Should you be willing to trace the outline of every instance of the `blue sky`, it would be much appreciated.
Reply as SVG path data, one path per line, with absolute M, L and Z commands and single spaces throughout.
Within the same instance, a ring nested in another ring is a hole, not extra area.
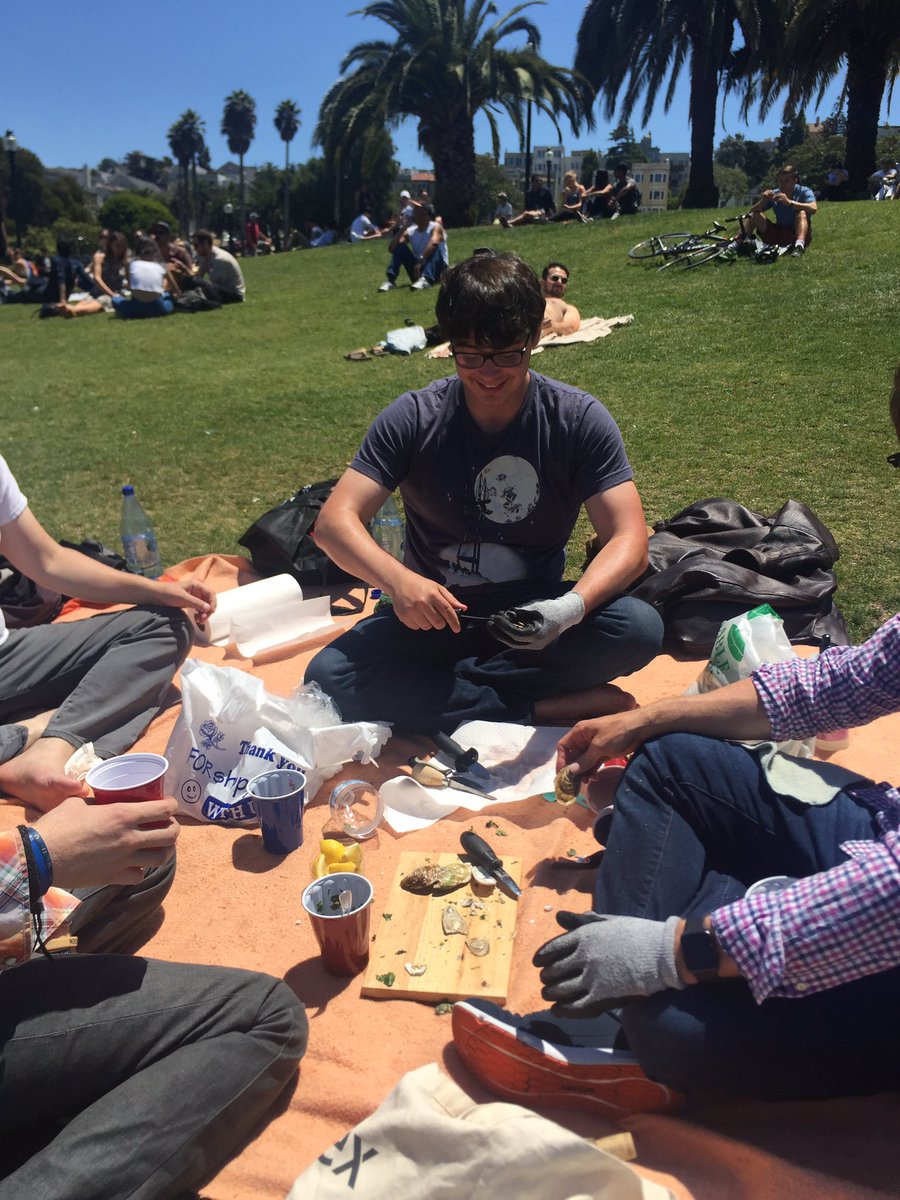
M 291 147 L 291 161 L 302 161 L 315 153 L 310 142 L 321 98 L 338 76 L 341 57 L 357 42 L 391 35 L 381 21 L 350 14 L 355 0 L 264 0 L 255 4 L 222 0 L 4 0 L 0 5 L 7 52 L 3 55 L 0 129 L 12 128 L 20 144 L 36 152 L 46 166 L 94 164 L 107 155 L 118 159 L 133 148 L 158 157 L 168 153 L 166 130 L 188 106 L 205 118 L 213 164 L 217 165 L 230 156 L 219 130 L 224 97 L 237 87 L 248 91 L 257 102 L 257 132 L 246 161 L 283 163 L 284 148 L 272 123 L 277 103 L 292 98 L 301 108 L 301 128 Z M 550 0 L 529 12 L 542 33 L 542 52 L 549 61 L 572 65 L 577 30 L 585 5 L 583 0 Z M 689 149 L 687 87 L 682 84 L 667 115 L 659 105 L 645 131 L 637 116 L 632 120 L 637 137 L 647 130 L 664 152 Z M 750 138 L 778 135 L 779 113 L 764 123 L 741 123 L 734 105 L 727 105 L 716 138 L 739 132 Z M 415 125 L 407 121 L 393 136 L 403 166 L 428 167 L 428 161 L 417 147 Z M 563 126 L 566 149 L 607 147 L 612 123 L 599 116 L 594 131 L 575 136 Z M 549 120 L 534 119 L 534 144 L 555 144 L 556 138 Z M 479 153 L 491 152 L 487 122 L 477 123 L 476 148 Z M 503 150 L 519 149 L 512 126 L 503 122 Z M 900 94 L 891 111 L 883 110 L 882 120 L 900 124 Z M 818 115 L 827 116 L 834 103 L 834 92 L 821 104 Z M 501 14 L 513 6 L 499 1 Z

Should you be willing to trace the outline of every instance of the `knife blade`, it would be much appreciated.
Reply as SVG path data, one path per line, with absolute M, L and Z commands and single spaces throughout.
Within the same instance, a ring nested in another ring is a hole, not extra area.
M 521 890 L 508 873 L 503 870 L 503 863 L 490 846 L 478 835 L 471 831 L 466 831 L 461 836 L 461 843 L 471 861 L 488 872 L 517 899 L 521 894 Z

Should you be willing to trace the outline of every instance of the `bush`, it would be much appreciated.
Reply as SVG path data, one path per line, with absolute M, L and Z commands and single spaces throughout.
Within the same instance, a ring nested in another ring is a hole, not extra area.
M 172 227 L 174 233 L 178 229 L 177 221 L 166 205 L 154 198 L 125 190 L 113 196 L 102 205 L 98 215 L 99 223 L 107 228 L 122 231 L 130 241 L 137 230 L 146 230 L 157 221 L 167 221 Z

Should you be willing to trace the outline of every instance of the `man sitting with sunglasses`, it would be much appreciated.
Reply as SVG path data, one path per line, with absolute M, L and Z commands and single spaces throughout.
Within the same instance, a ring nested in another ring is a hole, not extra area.
M 486 251 L 445 272 L 435 312 L 456 361 L 456 376 L 410 391 L 380 412 L 316 521 L 316 541 L 337 564 L 389 594 L 392 606 L 361 622 L 316 655 L 305 673 L 333 697 L 345 720 L 390 720 L 406 732 L 452 732 L 463 719 L 568 725 L 599 705 L 605 714 L 634 706 L 634 697 L 607 682 L 643 667 L 659 651 L 663 624 L 653 608 L 621 594 L 647 564 L 647 527 L 617 423 L 595 397 L 529 370 L 544 318 L 544 298 L 533 270 L 516 255 Z M 399 488 L 408 522 L 402 564 L 375 544 L 366 527 L 393 490 Z M 603 548 L 575 585 L 564 582 L 565 548 L 583 503 Z
M 457 375 L 401 396 L 377 415 L 350 467 L 339 481 L 316 522 L 316 541 L 336 563 L 387 593 L 392 604 L 336 639 L 313 659 L 305 675 L 332 696 L 345 719 L 384 719 L 411 733 L 451 732 L 465 719 L 568 725 L 584 716 L 632 708 L 634 698 L 608 681 L 637 670 L 658 653 L 663 624 L 652 608 L 620 593 L 646 569 L 647 541 L 643 512 L 619 430 L 607 410 L 591 395 L 531 371 L 530 355 L 541 334 L 545 302 L 535 273 L 517 255 L 477 253 L 445 274 L 435 313 L 455 359 Z M 399 487 L 407 520 L 404 562 L 399 562 L 375 543 L 366 528 L 387 497 Z M 603 547 L 575 586 L 562 580 L 567 543 L 583 504 Z

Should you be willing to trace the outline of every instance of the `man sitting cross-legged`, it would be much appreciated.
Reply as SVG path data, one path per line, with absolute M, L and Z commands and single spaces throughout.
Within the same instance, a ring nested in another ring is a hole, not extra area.
M 81 621 L 7 630 L 0 610 L 0 794 L 20 798 L 42 810 L 50 809 L 68 795 L 88 793 L 64 773 L 64 765 L 75 749 L 90 740 L 101 758 L 127 751 L 162 706 L 174 674 L 190 648 L 193 629 L 184 609 L 205 620 L 215 608 L 215 594 L 202 582 L 168 583 L 114 570 L 55 542 L 35 518 L 4 459 L 0 456 L 0 551 L 27 577 L 53 590 L 89 601 L 142 606 Z M 29 719 L 27 714 L 55 709 L 50 718 Z
M 458 1051 L 476 1075 L 494 1092 L 529 1104 L 590 1107 L 609 1115 L 671 1107 L 678 1093 L 783 1099 L 815 1098 L 896 1089 L 900 1074 L 900 1033 L 892 1019 L 900 987 L 900 789 L 828 764 L 778 754 L 771 743 L 861 724 L 900 709 L 900 615 L 895 615 L 860 647 L 834 647 L 816 657 L 762 666 L 751 678 L 701 696 L 682 696 L 578 724 L 560 742 L 558 763 L 580 774 L 643 743 L 616 790 L 613 813 L 595 885 L 593 912 L 558 914 L 564 932 L 541 947 L 534 957 L 552 1012 L 518 1018 L 476 998 L 454 1007 L 454 1037 Z M 746 894 L 752 884 L 776 877 L 785 887 Z M 900 369 L 891 410 L 900 436 Z M 757 742 L 747 747 L 724 738 Z
M 447 246 L 441 223 L 436 218 L 431 204 L 414 202 L 412 206 L 413 212 L 413 223 L 396 234 L 389 246 L 391 260 L 387 270 L 387 278 L 377 291 L 384 292 L 393 289 L 401 267 L 405 268 L 414 290 L 422 290 L 438 283 L 448 262 Z
M 641 667 L 659 651 L 663 626 L 654 609 L 621 593 L 646 568 L 647 540 L 642 508 L 619 430 L 609 413 L 592 395 L 532 372 L 529 362 L 544 319 L 545 301 L 533 270 L 515 255 L 483 252 L 446 272 L 435 311 L 442 331 L 450 340 L 458 374 L 402 396 L 380 413 L 316 521 L 316 541 L 340 566 L 388 593 L 393 606 L 359 623 L 320 652 L 305 672 L 333 698 L 345 718 L 390 720 L 409 732 L 452 732 L 463 719 L 567 724 L 592 711 L 630 708 L 634 699 L 608 682 Z M 374 543 L 366 525 L 398 486 L 406 513 L 405 560 L 400 563 Z M 603 547 L 576 585 L 563 581 L 565 548 L 583 504 Z M 486 619 L 512 609 L 527 610 L 523 625 L 516 616 Z

